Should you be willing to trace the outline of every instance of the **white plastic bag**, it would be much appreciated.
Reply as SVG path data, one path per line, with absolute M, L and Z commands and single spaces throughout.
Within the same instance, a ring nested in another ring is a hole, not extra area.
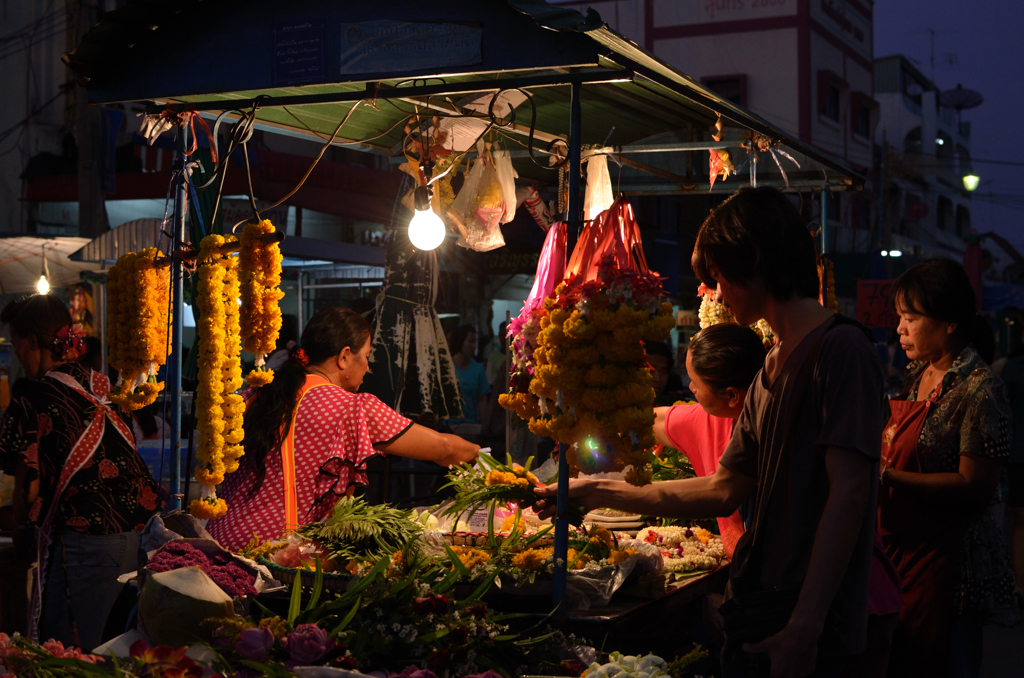
M 500 228 L 500 220 L 505 214 L 505 201 L 504 192 L 492 160 L 488 155 L 481 140 L 477 146 L 480 155 L 469 171 L 463 186 L 446 213 L 449 222 L 460 235 L 458 244 L 465 248 L 483 252 L 492 250 L 505 245 Z
M 504 203 L 504 213 L 498 222 L 502 224 L 511 222 L 514 218 L 517 206 L 515 180 L 518 176 L 512 164 L 509 152 L 505 150 L 498 150 L 493 152 L 494 165 L 502 191 Z
M 595 154 L 587 158 L 587 181 L 584 205 L 585 220 L 592 220 L 611 206 L 615 202 L 608 167 L 607 156 L 603 154 Z

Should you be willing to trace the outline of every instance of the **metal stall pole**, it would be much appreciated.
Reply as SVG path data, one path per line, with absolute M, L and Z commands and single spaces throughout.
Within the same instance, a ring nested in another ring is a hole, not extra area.
M 179 253 L 184 247 L 188 208 L 187 199 L 186 150 L 189 146 L 188 139 L 188 125 L 183 123 L 178 126 L 177 143 L 177 155 L 173 167 L 177 174 L 174 205 L 171 262 L 172 308 L 172 349 L 167 364 L 167 387 L 164 394 L 171 396 L 170 420 L 171 440 L 170 497 L 165 510 L 182 509 L 181 480 L 181 402 L 182 398 L 181 355 L 183 319 L 182 315 L 183 293 L 183 265 Z
M 559 450 L 557 497 L 557 509 L 555 525 L 555 542 L 554 546 L 555 568 L 553 575 L 553 605 L 556 615 L 563 617 L 568 613 L 564 606 L 567 578 L 568 525 L 569 499 L 568 493 L 569 471 L 567 458 L 568 446 L 561 442 Z M 568 154 L 569 175 L 568 180 L 568 195 L 567 231 L 571 231 L 574 226 L 578 229 L 581 225 L 582 209 L 580 194 L 581 146 L 581 132 L 582 122 L 581 99 L 582 83 L 574 82 L 571 86 L 571 107 L 570 134 Z
M 828 216 L 827 212 L 828 206 L 828 191 L 827 187 L 823 187 L 820 192 L 821 210 L 821 216 L 820 220 L 821 228 L 821 255 L 824 256 L 827 252 L 827 238 Z

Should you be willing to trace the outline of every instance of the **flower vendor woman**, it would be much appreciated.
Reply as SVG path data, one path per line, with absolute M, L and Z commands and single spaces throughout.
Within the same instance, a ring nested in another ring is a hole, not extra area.
M 685 454 L 699 477 L 713 475 L 731 437 L 735 422 L 742 412 L 748 389 L 765 362 L 765 350 L 761 340 L 753 330 L 733 323 L 720 323 L 703 329 L 691 339 L 686 359 L 686 367 L 691 380 L 690 388 L 698 403 L 655 408 L 655 436 L 660 444 L 673 446 Z M 720 532 L 727 556 L 732 558 L 736 543 L 745 530 L 737 510 L 730 515 L 718 518 Z
M 971 344 L 992 331 L 976 316 L 974 291 L 962 266 L 950 260 L 935 260 L 913 266 L 896 280 L 889 295 L 899 316 L 898 334 L 911 364 L 904 394 L 890 401 L 891 417 L 883 430 L 881 481 L 878 526 L 887 553 L 903 578 L 903 602 L 890 660 L 890 676 L 977 675 L 981 657 L 981 629 L 984 622 L 1012 623 L 1016 610 L 1013 579 L 1005 549 L 988 509 L 995 496 L 1000 470 L 1009 456 L 1010 414 L 1005 387 Z
M 323 519 L 354 484 L 366 484 L 365 461 L 376 452 L 432 461 L 447 466 L 476 459 L 478 446 L 453 435 L 441 434 L 411 422 L 382 403 L 374 395 L 357 392 L 369 367 L 370 327 L 364 318 L 351 310 L 336 307 L 322 310 L 311 318 L 302 335 L 301 348 L 252 399 L 245 414 L 245 452 L 238 472 L 227 476 L 220 493 L 230 507 L 224 516 L 210 521 L 206 529 L 227 549 L 241 548 L 257 534 L 261 539 L 278 538 L 298 525 Z
M 116 580 L 122 574 L 136 569 L 142 527 L 162 506 L 157 485 L 136 451 L 128 419 L 109 407 L 105 397 L 111 388 L 107 377 L 75 363 L 84 349 L 84 336 L 59 299 L 45 293 L 9 303 L 0 315 L 0 321 L 9 326 L 15 352 L 30 381 L 9 405 L 0 435 L 0 465 L 16 477 L 15 517 L 18 547 L 31 550 L 30 530 L 35 527 L 37 542 L 32 558 L 39 558 L 30 624 L 33 635 L 91 649 L 101 643 L 105 622 L 123 585 Z

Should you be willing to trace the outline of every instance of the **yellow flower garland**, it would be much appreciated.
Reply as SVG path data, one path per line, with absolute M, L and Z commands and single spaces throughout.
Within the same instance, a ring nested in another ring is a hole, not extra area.
M 241 397 L 235 393 L 242 385 L 240 361 L 241 341 L 240 337 L 238 259 L 230 254 L 235 242 L 220 235 L 210 235 L 202 239 L 198 261 L 197 307 L 201 315 L 197 329 L 199 337 L 197 360 L 199 383 L 196 396 L 197 428 L 196 457 L 199 463 L 195 472 L 195 480 L 204 486 L 203 498 L 190 503 L 189 512 L 200 518 L 216 518 L 227 512 L 227 504 L 215 495 L 215 487 L 223 482 L 224 475 L 237 470 L 239 457 L 243 454 L 242 442 L 243 438 L 242 419 L 244 407 Z
M 564 281 L 546 301 L 533 356 L 534 372 L 528 393 L 501 394 L 498 402 L 527 421 L 532 433 L 568 444 L 568 457 L 573 476 L 581 472 L 619 471 L 632 466 L 626 480 L 638 485 L 650 482 L 650 470 L 647 459 L 648 450 L 654 446 L 653 425 L 654 390 L 651 386 L 651 371 L 646 367 L 644 341 L 664 341 L 675 324 L 671 304 L 653 301 L 644 305 L 636 304 L 623 295 L 623 282 L 588 290 L 572 308 L 560 301 L 574 292 Z
M 279 303 L 284 293 L 280 290 L 282 257 L 278 243 L 263 243 L 263 236 L 274 233 L 275 229 L 269 220 L 244 225 L 240 240 L 239 272 L 242 305 L 241 334 L 245 350 L 256 354 L 255 368 L 246 377 L 246 382 L 255 387 L 260 387 L 272 382 L 274 371 L 264 368 L 264 357 L 274 350 L 281 329 L 282 319 Z
M 128 253 L 120 257 L 108 273 L 107 294 L 107 323 L 109 331 L 109 364 L 119 372 L 118 383 L 109 396 L 110 400 L 129 410 L 135 410 L 153 403 L 165 384 L 156 380 L 157 370 L 166 362 L 167 346 L 168 314 L 170 299 L 170 268 L 154 266 L 154 262 L 159 253 L 156 248 L 149 248 L 136 253 Z

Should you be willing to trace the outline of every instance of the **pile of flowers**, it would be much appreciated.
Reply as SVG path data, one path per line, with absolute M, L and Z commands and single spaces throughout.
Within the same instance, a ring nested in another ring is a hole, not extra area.
M 209 556 L 188 543 L 180 540 L 167 542 L 147 563 L 147 568 L 153 572 L 163 572 L 196 565 L 211 578 L 228 596 L 237 597 L 256 596 L 255 577 L 243 569 L 228 554 L 216 554 Z
M 591 678 L 660 678 L 672 675 L 668 672 L 669 666 L 662 658 L 652 654 L 642 656 L 624 655 L 619 652 L 612 652 L 609 656 L 609 661 L 603 664 L 594 661 L 582 675 Z
M 621 563 L 637 554 L 637 549 L 629 547 L 620 548 L 613 534 L 603 527 L 596 525 L 587 530 L 571 533 L 567 555 L 567 569 L 571 571 L 596 570 Z M 552 574 L 555 566 L 553 547 L 533 547 L 511 553 L 510 562 L 513 577 L 520 582 L 532 583 L 538 574 Z
M 79 649 L 72 647 L 65 648 L 62 642 L 51 639 L 39 645 L 33 643 L 26 638 L 16 634 L 12 637 L 5 633 L 0 632 L 0 678 L 23 678 L 36 675 L 51 675 L 47 667 L 65 667 L 74 668 L 75 664 L 66 660 L 75 660 L 83 670 L 89 665 L 94 665 L 102 659 L 96 655 L 82 653 Z
M 242 454 L 244 402 L 237 392 L 242 386 L 240 357 L 241 341 L 240 336 L 238 258 L 232 254 L 238 243 L 216 234 L 207 236 L 201 241 L 198 270 L 197 304 L 200 315 L 197 330 L 199 338 L 197 360 L 199 383 L 196 400 L 198 438 L 196 445 L 196 481 L 203 486 L 202 498 L 190 502 L 189 513 L 201 519 L 217 518 L 228 510 L 225 501 L 216 497 L 214 488 L 224 481 L 224 475 L 236 471 Z
M 661 549 L 664 560 L 663 572 L 670 575 L 679 575 L 693 572 L 710 570 L 718 567 L 725 555 L 722 540 L 704 528 L 696 528 L 669 526 L 667 527 L 649 527 L 638 533 L 637 539 L 657 546 Z
M 269 220 L 244 225 L 240 239 L 239 270 L 241 301 L 241 337 L 245 350 L 255 354 L 255 367 L 246 377 L 246 382 L 252 386 L 259 387 L 272 382 L 274 371 L 265 369 L 265 356 L 274 350 L 281 329 L 282 319 L 279 303 L 284 294 L 280 288 L 282 257 L 279 242 L 265 243 L 263 237 L 274 233 L 275 229 Z
M 108 271 L 107 294 L 107 325 L 110 330 L 108 339 L 109 349 L 108 362 L 119 374 L 117 383 L 108 398 L 126 410 L 136 410 L 154 402 L 165 384 L 156 380 L 157 370 L 165 363 L 168 350 L 168 319 L 170 299 L 170 284 L 169 267 L 154 266 L 154 262 L 159 253 L 156 248 L 149 248 L 136 253 L 123 254 Z
M 597 279 L 585 282 L 576 276 L 564 281 L 544 303 L 543 311 L 534 312 L 522 330 L 526 332 L 535 321 L 538 330 L 530 362 L 520 361 L 515 393 L 502 395 L 498 402 L 529 422 L 529 429 L 534 433 L 567 444 L 572 475 L 630 469 L 626 479 L 638 485 L 650 482 L 649 451 L 654 445 L 653 390 L 643 342 L 665 340 L 676 321 L 670 303 L 660 301 L 661 283 L 656 274 L 619 269 L 610 257 L 601 262 Z M 526 389 L 526 375 L 532 367 L 532 376 Z

